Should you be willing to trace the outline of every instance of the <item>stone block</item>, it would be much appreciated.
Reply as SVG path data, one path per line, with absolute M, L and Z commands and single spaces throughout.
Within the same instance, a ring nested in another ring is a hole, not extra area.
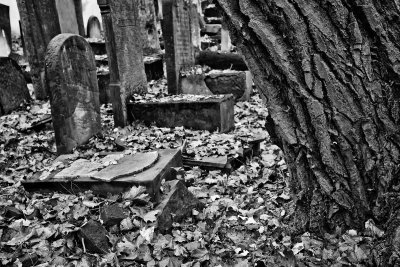
M 119 204 L 111 204 L 113 205 L 108 205 L 102 208 L 100 215 L 101 220 L 102 220 L 104 225 L 107 226 L 111 226 L 119 224 L 122 220 L 126 218 L 127 216 L 123 208 L 121 208 Z
M 110 182 L 103 181 L 91 178 L 90 176 L 83 174 L 82 176 L 71 174 L 69 178 L 65 175 L 59 175 L 61 170 L 54 171 L 46 177 L 40 180 L 41 173 L 35 174 L 32 178 L 27 180 L 22 183 L 25 189 L 32 192 L 38 191 L 43 193 L 56 191 L 61 192 L 74 193 L 83 192 L 90 190 L 97 195 L 106 196 L 109 194 L 116 194 L 124 192 L 128 190 L 133 186 L 137 186 L 141 185 L 146 187 L 148 193 L 154 201 L 158 201 L 160 194 L 160 186 L 162 180 L 171 180 L 173 173 L 171 170 L 172 167 L 181 167 L 183 164 L 180 150 L 167 149 L 158 151 L 159 155 L 157 162 L 149 168 L 141 172 L 116 179 Z M 67 162 L 68 158 L 66 157 L 55 160 L 57 161 Z M 141 157 L 142 153 L 136 153 L 137 157 Z M 131 164 L 135 164 L 134 160 Z
M 251 75 L 249 71 L 235 71 L 228 70 L 224 71 L 214 71 L 206 75 L 205 82 L 210 91 L 215 94 L 233 94 L 237 100 L 249 100 L 252 90 L 252 84 L 253 84 Z
M 157 223 L 158 229 L 161 233 L 165 233 L 171 230 L 173 222 L 181 222 L 187 218 L 191 216 L 193 209 L 201 210 L 206 206 L 196 198 L 186 187 L 182 182 L 178 180 L 173 181 L 167 182 L 164 185 L 164 192 L 165 196 L 161 202 L 155 209 L 159 211 L 157 218 Z
M 86 250 L 91 253 L 95 253 L 104 254 L 109 253 L 110 247 L 107 236 L 108 234 L 107 230 L 98 222 L 91 220 L 81 227 L 80 232 L 79 232 L 82 237 L 84 241 Z
M 19 107 L 24 101 L 30 100 L 30 96 L 25 78 L 21 69 L 15 61 L 10 58 L 4 57 L 0 57 L 0 115 L 7 114 Z
M 129 103 L 128 108 L 131 120 L 139 120 L 148 125 L 154 123 L 160 127 L 178 127 L 182 126 L 197 130 L 202 130 L 228 132 L 234 128 L 234 97 L 231 95 L 226 95 L 222 96 L 207 96 L 191 100 L 187 98 L 181 97 L 175 100 L 173 99 L 166 101 L 159 102 Z

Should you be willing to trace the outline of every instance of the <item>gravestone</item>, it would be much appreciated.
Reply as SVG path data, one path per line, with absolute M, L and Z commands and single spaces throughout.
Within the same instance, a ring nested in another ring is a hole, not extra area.
M 20 106 L 25 100 L 29 100 L 30 98 L 29 92 L 27 86 L 23 73 L 21 69 L 15 61 L 10 58 L 6 57 L 0 57 L 0 115 L 7 114 Z
M 0 29 L 0 57 L 8 57 L 10 55 L 11 51 L 6 35 L 4 30 Z
M 102 39 L 101 30 L 101 25 L 99 19 L 95 16 L 91 16 L 88 21 L 87 26 L 87 37 L 92 38 Z
M 71 34 L 60 34 L 50 41 L 46 56 L 46 82 L 49 90 L 52 116 L 55 133 L 58 154 L 63 154 L 70 153 L 77 146 L 85 143 L 94 135 L 101 131 L 100 115 L 99 90 L 97 83 L 96 68 L 94 56 L 90 46 L 82 36 Z
M 149 55 L 160 52 L 160 45 L 158 32 L 157 27 L 157 18 L 155 9 L 154 0 L 139 0 L 139 16 L 141 24 L 141 28 L 143 36 L 142 35 L 143 45 L 143 51 L 144 55 Z
M 74 0 L 56 0 L 56 5 L 61 31 L 61 33 L 68 33 L 79 34 L 79 30 L 77 18 L 75 11 L 75 7 Z
M 191 29 L 192 41 L 194 49 L 195 52 L 200 50 L 201 48 L 201 36 L 200 32 L 201 32 L 200 26 L 200 22 L 199 20 L 202 12 L 201 7 L 199 0 L 192 0 L 191 11 Z
M 32 1 L 26 0 L 17 0 L 18 7 L 20 15 L 25 47 L 24 53 L 27 55 L 31 70 L 31 75 L 35 93 L 36 99 L 46 99 L 47 95 L 44 78 L 45 76 L 45 65 L 44 60 L 47 46 L 51 39 L 61 32 L 60 26 L 58 22 L 58 16 L 55 1 L 53 0 Z
M 103 22 L 103 26 L 105 33 L 106 44 L 110 70 L 110 89 L 112 96 L 112 100 L 114 115 L 114 121 L 116 126 L 127 126 L 127 111 L 126 107 L 127 99 L 135 93 L 142 93 L 147 91 L 147 84 L 145 70 L 143 60 L 143 44 L 140 36 L 142 36 L 141 27 L 138 12 L 139 7 L 137 1 L 132 1 L 116 0 L 112 1 L 108 0 L 97 0 L 102 14 Z
M 1 4 L 0 5 L 0 35 L 2 35 L 0 42 L 7 42 L 4 44 L 0 44 L 0 55 L 2 54 L 1 52 L 3 48 L 8 48 L 4 45 L 7 44 L 9 50 L 12 46 L 11 26 L 10 21 L 9 6 Z
M 230 52 L 232 47 L 230 35 L 228 27 L 226 22 L 224 21 L 222 21 L 221 36 L 221 51 L 224 52 Z
M 192 2 L 184 0 L 164 0 L 162 3 L 163 14 L 162 27 L 165 45 L 165 58 L 167 69 L 168 91 L 169 94 L 180 94 L 180 72 L 185 69 L 193 66 L 195 61 L 193 44 L 192 39 L 191 19 Z

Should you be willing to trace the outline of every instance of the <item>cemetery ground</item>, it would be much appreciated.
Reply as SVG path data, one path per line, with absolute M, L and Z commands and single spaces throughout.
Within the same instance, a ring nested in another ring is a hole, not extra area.
M 50 116 L 49 102 L 35 100 L 9 115 L 0 117 L 0 177 L 1 181 L 0 198 L 0 261 L 2 266 L 220 266 L 369 266 L 372 243 L 383 233 L 371 223 L 366 226 L 366 232 L 362 233 L 352 230 L 343 233 L 340 229 L 322 239 L 313 236 L 308 233 L 293 233 L 290 226 L 294 203 L 287 186 L 288 172 L 281 150 L 268 138 L 260 145 L 260 154 L 243 157 L 243 145 L 249 137 L 266 135 L 265 122 L 268 112 L 256 93 L 249 102 L 238 102 L 235 107 L 235 130 L 225 133 L 189 130 L 182 127 L 166 128 L 149 127 L 137 122 L 123 129 L 114 129 L 111 106 L 102 106 L 102 134 L 91 138 L 88 144 L 81 146 L 74 151 L 74 158 L 94 159 L 105 153 L 116 152 L 131 154 L 159 149 L 183 149 L 183 154 L 197 157 L 230 158 L 233 162 L 227 168 L 203 169 L 196 167 L 185 167 L 184 171 L 178 170 L 178 178 L 202 204 L 191 210 L 189 215 L 179 222 L 175 222 L 168 231 L 160 231 L 157 223 L 160 213 L 143 187 L 133 187 L 125 193 L 99 197 L 89 191 L 82 193 L 48 193 L 44 194 L 27 192 L 21 183 L 40 171 L 49 172 L 55 168 L 63 168 L 62 164 L 52 165 L 57 153 L 51 123 L 31 128 L 38 121 L 47 121 Z M 166 82 L 162 80 L 156 83 L 151 81 L 152 91 L 145 98 L 157 98 L 165 92 Z M 177 214 L 180 206 L 188 204 L 181 201 L 175 206 Z M 166 183 L 161 186 L 166 192 Z

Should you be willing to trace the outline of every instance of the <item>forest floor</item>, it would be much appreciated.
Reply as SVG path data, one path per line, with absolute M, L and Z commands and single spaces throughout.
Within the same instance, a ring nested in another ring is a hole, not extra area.
M 21 185 L 21 181 L 28 179 L 40 171 L 49 171 L 56 154 L 54 135 L 50 125 L 38 132 L 26 130 L 31 124 L 50 114 L 50 107 L 48 102 L 33 101 L 12 114 L 0 118 L 0 266 L 205 266 L 369 266 L 373 238 L 369 235 L 352 230 L 319 238 L 307 233 L 297 236 L 290 235 L 290 220 L 295 206 L 287 186 L 288 172 L 281 150 L 267 139 L 261 145 L 261 155 L 247 160 L 242 166 L 230 173 L 219 171 L 205 171 L 195 167 L 186 170 L 183 180 L 191 192 L 207 207 L 203 210 L 193 210 L 192 215 L 183 222 L 174 224 L 171 233 L 164 235 L 159 233 L 153 225 L 157 215 L 152 213 L 153 205 L 145 195 L 134 195 L 141 198 L 140 205 L 127 194 L 111 195 L 106 198 L 97 197 L 90 192 L 75 194 L 53 193 L 49 194 L 27 193 Z M 102 106 L 103 133 L 92 138 L 88 144 L 75 150 L 76 157 L 91 159 L 102 152 L 111 152 L 121 150 L 116 141 L 122 139 L 130 153 L 167 148 L 180 148 L 186 139 L 187 148 L 198 157 L 228 156 L 235 157 L 240 153 L 241 139 L 265 133 L 265 119 L 268 113 L 257 94 L 248 102 L 238 102 L 235 107 L 235 131 L 225 134 L 189 130 L 182 128 L 167 128 L 147 127 L 138 123 L 123 129 L 114 129 L 111 108 Z M 108 237 L 112 247 L 110 254 L 100 255 L 87 253 L 78 232 L 81 226 L 90 219 L 99 220 L 99 212 L 103 206 L 112 203 L 120 203 L 130 215 L 116 228 L 108 229 Z M 149 84 L 154 90 L 146 97 L 159 97 L 165 87 L 165 81 Z M 141 188 L 133 188 L 130 192 L 138 192 Z

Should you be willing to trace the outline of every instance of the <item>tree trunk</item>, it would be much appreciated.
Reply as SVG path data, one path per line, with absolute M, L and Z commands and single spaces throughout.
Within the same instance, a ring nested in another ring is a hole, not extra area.
M 399 124 L 400 118 L 400 2 L 392 0 L 218 0 L 228 24 L 233 40 L 244 56 L 262 96 L 266 98 L 271 117 L 272 129 L 282 145 L 291 174 L 290 185 L 296 200 L 295 229 L 322 233 L 337 228 L 361 228 L 369 218 L 386 228 L 386 235 L 375 255 L 376 264 L 384 266 L 399 264 L 400 240 L 399 192 L 400 134 Z

